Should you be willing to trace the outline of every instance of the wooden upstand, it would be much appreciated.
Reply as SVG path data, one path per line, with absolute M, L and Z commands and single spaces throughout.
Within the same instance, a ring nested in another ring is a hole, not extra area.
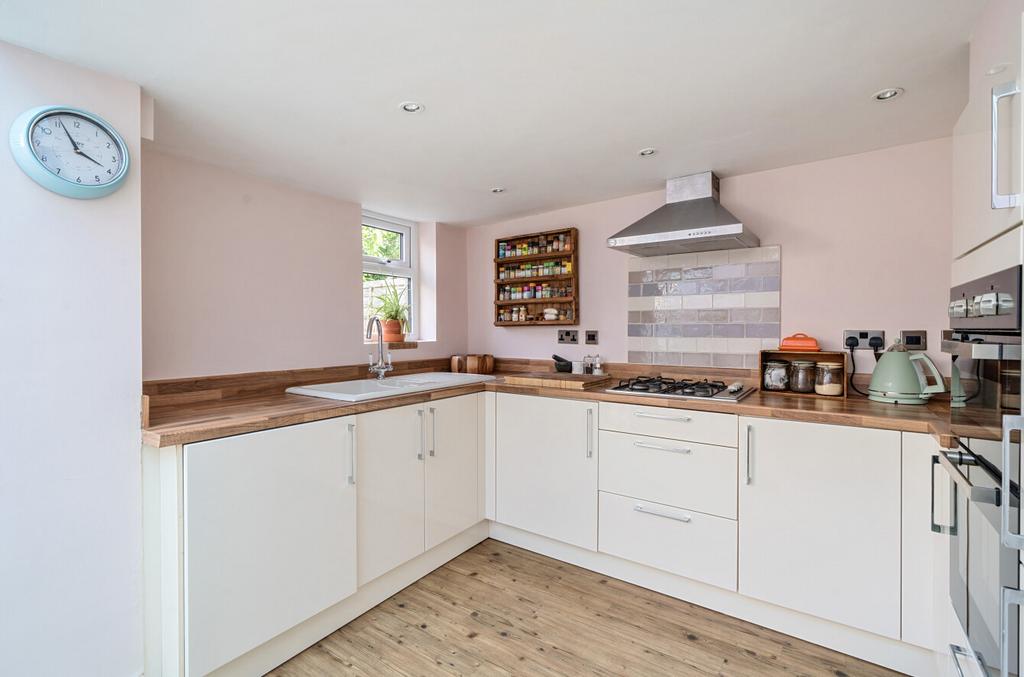
M 546 325 L 579 325 L 578 232 L 575 227 L 496 239 L 494 253 L 495 277 L 494 325 L 504 327 Z M 545 319 L 545 309 L 556 309 L 559 319 Z

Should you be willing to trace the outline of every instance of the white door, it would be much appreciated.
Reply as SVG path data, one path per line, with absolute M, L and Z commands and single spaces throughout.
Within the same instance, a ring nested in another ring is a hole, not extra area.
M 345 417 L 187 445 L 184 450 L 185 633 L 188 674 L 203 675 L 347 597 L 356 591 L 356 487 L 353 466 L 354 417 Z
M 948 474 L 932 460 L 941 450 L 935 438 L 928 434 L 902 433 L 902 636 L 902 640 L 941 653 L 947 653 L 950 642 L 949 633 L 949 535 L 940 531 L 952 524 L 951 496 L 952 482 Z M 933 523 L 940 532 L 932 530 Z
M 422 404 L 358 414 L 358 467 L 359 482 L 358 505 L 358 580 L 361 585 L 424 553 L 424 461 L 426 450 L 426 408 Z
M 996 151 L 996 182 L 1000 193 L 1019 193 L 1021 189 L 1021 95 L 1007 96 L 999 100 L 997 107 L 998 125 L 993 146 L 992 104 L 993 90 L 1020 82 L 1021 42 L 1021 14 L 1024 4 L 1021 0 L 994 0 L 988 4 L 971 30 L 968 88 L 968 100 L 953 131 L 953 182 L 952 205 L 953 227 L 953 257 L 958 257 L 1006 231 L 1021 220 L 1021 206 L 998 209 L 992 207 L 993 147 Z M 983 259 L 975 264 L 966 259 L 954 265 L 954 284 L 1020 263 L 1018 251 L 1014 251 L 1008 260 L 1000 259 L 1000 252 L 1006 253 L 1006 242 L 997 247 L 991 247 L 980 252 Z M 964 268 L 963 279 L 958 279 L 959 268 Z M 979 267 L 989 266 L 989 270 L 970 270 Z
M 591 550 L 597 548 L 598 480 L 597 431 L 597 404 L 592 402 L 499 393 L 496 405 L 496 517 L 498 522 Z
M 480 520 L 479 493 L 479 393 L 432 402 L 427 406 L 428 420 L 428 449 L 425 466 L 425 546 L 428 550 L 470 527 Z
M 739 592 L 768 602 L 894 638 L 900 637 L 900 475 L 901 467 L 900 432 L 740 417 Z

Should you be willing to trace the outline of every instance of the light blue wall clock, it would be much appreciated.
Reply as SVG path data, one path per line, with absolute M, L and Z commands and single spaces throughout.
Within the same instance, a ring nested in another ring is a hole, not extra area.
M 79 109 L 63 106 L 44 106 L 25 111 L 15 120 L 10 131 L 10 145 L 15 161 L 28 176 L 45 188 L 58 194 L 77 199 L 93 199 L 111 194 L 121 186 L 127 176 L 130 160 L 127 146 L 118 132 L 100 117 Z

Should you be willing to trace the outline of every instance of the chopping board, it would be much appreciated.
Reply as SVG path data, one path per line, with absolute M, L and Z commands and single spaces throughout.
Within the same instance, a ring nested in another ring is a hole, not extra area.
M 556 388 L 570 390 L 585 390 L 595 388 L 608 387 L 612 380 L 610 375 L 597 375 L 575 374 L 552 372 L 528 372 L 504 376 L 505 383 L 511 385 Z

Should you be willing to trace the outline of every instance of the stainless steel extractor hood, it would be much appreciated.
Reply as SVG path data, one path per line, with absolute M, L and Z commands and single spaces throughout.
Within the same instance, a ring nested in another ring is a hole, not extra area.
M 740 221 L 719 203 L 719 178 L 710 171 L 671 179 L 666 182 L 666 204 L 609 238 L 608 247 L 639 256 L 653 256 L 667 254 L 710 251 L 760 246 L 760 239 L 748 230 Z

